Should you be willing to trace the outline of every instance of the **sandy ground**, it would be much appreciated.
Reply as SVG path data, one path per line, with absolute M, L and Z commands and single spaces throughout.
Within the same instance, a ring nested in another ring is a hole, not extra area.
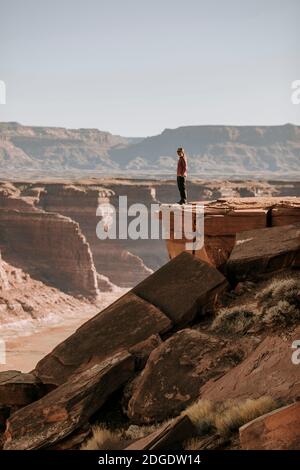
M 61 318 L 59 322 L 50 326 L 45 322 L 40 325 L 32 323 L 28 328 L 28 324 L 16 323 L 11 330 L 10 328 L 4 333 L 0 331 L 0 336 L 5 348 L 5 353 L 4 357 L 0 356 L 0 371 L 11 370 L 19 370 L 23 372 L 28 372 L 32 370 L 40 359 L 42 358 L 61 342 L 74 333 L 77 328 L 119 297 L 125 293 L 128 289 L 121 289 L 117 292 L 107 293 L 102 296 L 101 305 L 87 305 L 71 315 Z
M 69 336 L 83 323 L 91 317 L 89 317 L 76 319 L 68 324 L 41 330 L 28 336 L 22 336 L 12 339 L 5 340 L 6 354 L 6 364 L 0 364 L 0 371 L 12 369 L 27 372 L 31 371 L 35 366 L 38 361 L 48 353 L 57 345 Z

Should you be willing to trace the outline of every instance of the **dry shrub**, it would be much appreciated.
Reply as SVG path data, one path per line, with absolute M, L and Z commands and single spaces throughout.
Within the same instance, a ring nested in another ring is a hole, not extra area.
M 272 326 L 278 326 L 294 324 L 300 320 L 300 276 L 293 277 L 279 278 L 273 279 L 261 290 L 256 294 L 256 300 L 257 304 L 245 305 L 224 308 L 219 311 L 211 326 L 212 330 L 220 333 L 237 334 L 243 334 L 252 328 L 262 327 L 263 325 Z
M 265 396 L 258 399 L 248 399 L 243 402 L 235 404 L 229 402 L 227 405 L 227 409 L 223 410 L 220 414 L 216 413 L 215 418 L 215 426 L 220 435 L 227 436 L 237 431 L 240 427 L 256 418 L 277 408 L 278 404 L 270 397 Z
M 146 436 L 160 428 L 165 423 L 155 424 L 156 425 L 143 426 L 131 425 L 128 429 L 118 430 L 113 431 L 109 429 L 103 425 L 94 426 L 92 429 L 92 436 L 86 443 L 82 445 L 81 450 L 118 450 L 122 449 L 127 446 L 131 442 L 142 438 Z
M 199 400 L 191 405 L 185 410 L 184 410 L 182 414 L 187 415 L 190 419 L 197 429 L 199 434 L 202 435 L 207 433 L 213 428 L 214 424 L 214 415 L 215 411 L 213 402 L 209 400 Z
M 271 281 L 268 285 L 257 294 L 256 298 L 263 303 L 266 303 L 271 300 L 278 301 L 283 299 L 288 300 L 290 296 L 294 296 L 295 292 L 299 292 L 300 286 L 300 279 L 290 277 L 286 278 L 276 278 Z
M 227 445 L 231 443 L 231 440 L 218 435 L 218 434 L 208 436 L 204 437 L 199 437 L 193 438 L 185 442 L 184 441 L 183 448 L 186 450 L 207 450 L 222 449 Z
M 202 439 L 198 437 L 199 438 L 193 438 L 187 441 L 184 446 L 184 449 L 187 450 L 193 451 L 198 450 L 202 443 Z
M 221 309 L 218 313 L 211 326 L 212 330 L 221 332 L 226 333 L 244 333 L 254 324 L 256 315 L 252 310 L 248 309 L 244 306 L 238 306 L 231 308 L 227 308 Z
M 256 295 L 261 311 L 261 321 L 268 325 L 288 325 L 300 320 L 300 278 L 292 278 L 280 278 L 274 279 L 260 292 Z
M 123 447 L 121 443 L 123 441 L 121 432 L 117 431 L 112 431 L 108 429 L 103 426 L 94 426 L 92 430 L 93 435 L 87 442 L 82 445 L 81 450 L 118 450 Z
M 199 437 L 212 432 L 221 436 L 226 437 L 236 432 L 241 426 L 254 419 L 277 408 L 279 403 L 269 397 L 265 396 L 258 399 L 248 399 L 242 402 L 228 400 L 222 403 L 214 402 L 207 400 L 199 400 L 186 409 L 182 414 L 188 415 L 188 416 L 196 427 L 198 431 Z M 187 445 L 198 445 L 198 440 L 196 444 L 193 440 L 192 444 L 190 443 Z

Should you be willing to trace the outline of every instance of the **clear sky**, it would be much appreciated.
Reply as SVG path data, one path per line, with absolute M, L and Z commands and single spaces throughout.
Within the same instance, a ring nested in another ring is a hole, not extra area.
M 75 127 L 93 127 L 128 136 L 143 136 L 157 134 L 166 128 L 197 124 L 265 124 L 300 123 L 300 105 L 291 104 L 291 82 L 300 78 L 300 0 L 42 0 L 0 0 L 0 79 L 5 81 L 7 89 L 7 105 L 0 105 L 0 121 L 17 121 L 24 124 Z

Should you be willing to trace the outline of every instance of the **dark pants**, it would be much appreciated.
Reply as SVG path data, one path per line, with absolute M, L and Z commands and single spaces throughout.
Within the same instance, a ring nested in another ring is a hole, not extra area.
M 177 183 L 180 194 L 180 203 L 182 204 L 187 202 L 186 182 L 186 177 L 182 176 L 177 176 Z

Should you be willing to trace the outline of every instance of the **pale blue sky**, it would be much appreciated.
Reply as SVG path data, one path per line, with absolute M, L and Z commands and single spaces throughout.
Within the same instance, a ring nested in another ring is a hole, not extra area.
M 163 129 L 192 124 L 280 124 L 288 122 L 300 124 L 300 106 L 291 104 L 291 82 L 300 78 L 300 4 L 298 0 L 52 0 L 0 0 L 0 79 L 7 83 L 7 105 L 0 105 L 0 121 L 17 121 L 24 124 L 75 127 L 93 127 L 128 136 L 144 136 L 160 133 Z

